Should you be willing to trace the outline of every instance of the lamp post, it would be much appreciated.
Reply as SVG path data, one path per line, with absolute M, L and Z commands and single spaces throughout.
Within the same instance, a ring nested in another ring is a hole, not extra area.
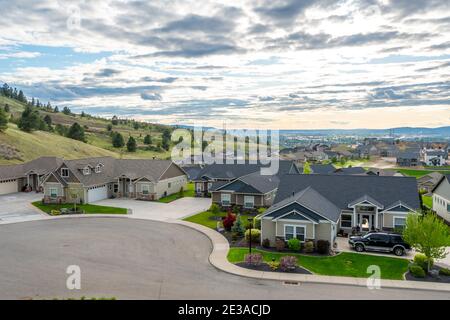
M 249 224 L 250 225 L 249 232 L 249 254 L 251 254 L 252 246 L 252 224 L 253 220 L 252 218 L 248 218 Z

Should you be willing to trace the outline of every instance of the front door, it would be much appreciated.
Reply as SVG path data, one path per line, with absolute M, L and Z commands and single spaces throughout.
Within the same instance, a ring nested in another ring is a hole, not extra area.
M 364 231 L 369 231 L 371 229 L 372 223 L 372 215 L 361 215 L 361 230 Z

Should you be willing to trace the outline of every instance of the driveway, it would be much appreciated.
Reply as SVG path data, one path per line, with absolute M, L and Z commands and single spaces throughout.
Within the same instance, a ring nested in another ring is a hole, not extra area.
M 250 299 L 388 299 L 449 299 L 448 292 L 385 288 L 374 290 L 355 286 L 303 283 L 299 285 L 284 284 L 279 281 L 244 278 L 219 271 L 210 264 L 208 259 L 211 252 L 211 241 L 203 234 L 182 225 L 122 218 L 69 218 L 4 225 L 0 225 L 0 299 L 38 299 L 94 297 L 115 297 L 119 299 L 226 299 L 231 300 Z M 81 290 L 70 290 L 65 286 L 69 276 L 66 272 L 68 267 L 74 265 L 80 267 Z
M 120 199 L 109 199 L 100 201 L 95 203 L 97 205 L 120 207 L 130 209 L 132 210 L 132 217 L 158 221 L 169 221 L 184 218 L 206 210 L 211 206 L 211 198 L 201 198 L 185 197 L 167 204 L 158 202 Z
M 47 217 L 32 207 L 31 202 L 37 201 L 42 199 L 42 194 L 37 194 L 33 192 L 31 193 L 17 193 L 5 195 L 0 195 L 0 224 L 15 222 L 28 221 L 38 220 Z

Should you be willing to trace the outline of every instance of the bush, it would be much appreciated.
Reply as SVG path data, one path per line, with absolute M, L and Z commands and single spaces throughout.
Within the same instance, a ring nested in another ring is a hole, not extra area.
M 330 242 L 326 240 L 318 240 L 317 243 L 317 250 L 319 254 L 329 254 L 330 250 Z
M 253 226 L 256 230 L 257 229 L 261 230 L 261 219 L 253 219 Z
M 276 239 L 275 243 L 275 247 L 277 251 L 281 251 L 284 250 L 285 246 L 285 244 L 284 240 L 280 239 Z
M 240 237 L 241 237 L 244 235 L 245 231 L 245 229 L 239 215 L 238 215 L 235 222 L 234 223 L 231 229 L 232 232 L 235 233 Z
M 270 248 L 270 240 L 266 238 L 266 240 L 265 238 L 262 242 L 262 246 L 265 248 Z
M 223 225 L 225 230 L 230 231 L 233 225 L 236 220 L 236 216 L 230 212 L 226 216 L 223 221 Z
M 276 261 L 270 261 L 268 264 L 270 268 L 272 271 L 276 271 L 280 266 L 280 263 Z
M 256 229 L 251 229 L 251 238 L 252 242 L 257 243 L 261 242 L 260 241 L 260 237 L 261 233 L 260 230 Z M 249 229 L 245 231 L 245 238 L 248 242 L 250 239 L 250 229 Z
M 439 275 L 448 276 L 450 276 L 450 269 L 448 268 L 441 268 L 439 271 Z
M 290 238 L 292 239 L 288 240 L 288 248 L 293 251 L 299 251 L 301 247 L 301 245 L 300 240 L 299 240 L 296 238 Z
M 304 247 L 304 252 L 307 253 L 313 253 L 314 251 L 314 242 L 312 241 L 306 241 Z
M 245 263 L 248 265 L 254 266 L 258 266 L 262 264 L 263 260 L 262 254 L 258 253 L 254 253 L 252 254 L 246 254 L 245 257 Z
M 296 257 L 292 256 L 283 256 L 280 260 L 280 269 L 284 271 L 287 271 L 295 269 L 297 265 L 298 260 Z
M 421 266 L 417 265 L 411 265 L 409 268 L 410 273 L 415 277 L 418 278 L 424 278 L 425 276 L 425 272 L 423 268 Z
M 214 203 L 210 206 L 209 211 L 210 212 L 215 215 L 218 215 L 220 213 L 220 209 L 218 205 L 215 203 Z
M 417 253 L 414 257 L 414 264 L 415 264 L 419 266 L 425 271 L 429 270 L 428 269 L 428 259 L 425 255 L 421 253 Z M 432 267 L 434 262 L 432 258 L 431 261 L 430 267 Z

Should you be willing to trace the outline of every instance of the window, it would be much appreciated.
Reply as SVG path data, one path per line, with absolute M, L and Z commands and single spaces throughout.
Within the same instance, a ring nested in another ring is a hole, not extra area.
M 229 194 L 221 194 L 221 202 L 223 206 L 229 206 L 231 202 L 231 195 Z
M 100 173 L 101 171 L 102 166 L 103 165 L 99 164 L 95 167 L 95 173 Z
M 247 208 L 253 208 L 254 206 L 254 197 L 252 196 L 244 196 L 244 207 Z
M 56 188 L 51 188 L 49 189 L 50 193 L 50 197 L 53 198 L 57 198 L 58 194 L 58 189 Z
M 168 184 L 168 188 L 171 188 L 171 183 L 169 182 Z
M 344 228 L 351 228 L 352 226 L 352 215 L 350 214 L 344 214 L 346 215 L 341 215 L 341 227 Z
M 287 241 L 295 237 L 296 238 L 301 241 L 304 242 L 305 240 L 306 228 L 303 226 L 299 226 L 285 225 L 284 232 L 285 230 L 285 240 Z
M 61 177 L 65 178 L 69 177 L 69 172 L 68 168 L 62 168 L 61 171 Z
M 114 193 L 117 193 L 119 190 L 119 185 L 118 184 L 114 184 L 114 190 L 113 188 Z
M 145 184 L 146 185 L 142 185 L 142 194 L 147 195 L 149 194 L 149 185 Z
M 83 174 L 85 175 L 89 175 L 90 173 L 91 172 L 89 167 L 85 167 L 83 170 Z
M 393 221 L 394 219 L 393 224 L 394 229 L 403 229 L 405 226 L 406 222 L 406 218 L 404 217 L 395 217 L 394 216 Z
M 450 203 L 448 203 L 447 206 L 447 212 L 449 212 L 450 214 Z

